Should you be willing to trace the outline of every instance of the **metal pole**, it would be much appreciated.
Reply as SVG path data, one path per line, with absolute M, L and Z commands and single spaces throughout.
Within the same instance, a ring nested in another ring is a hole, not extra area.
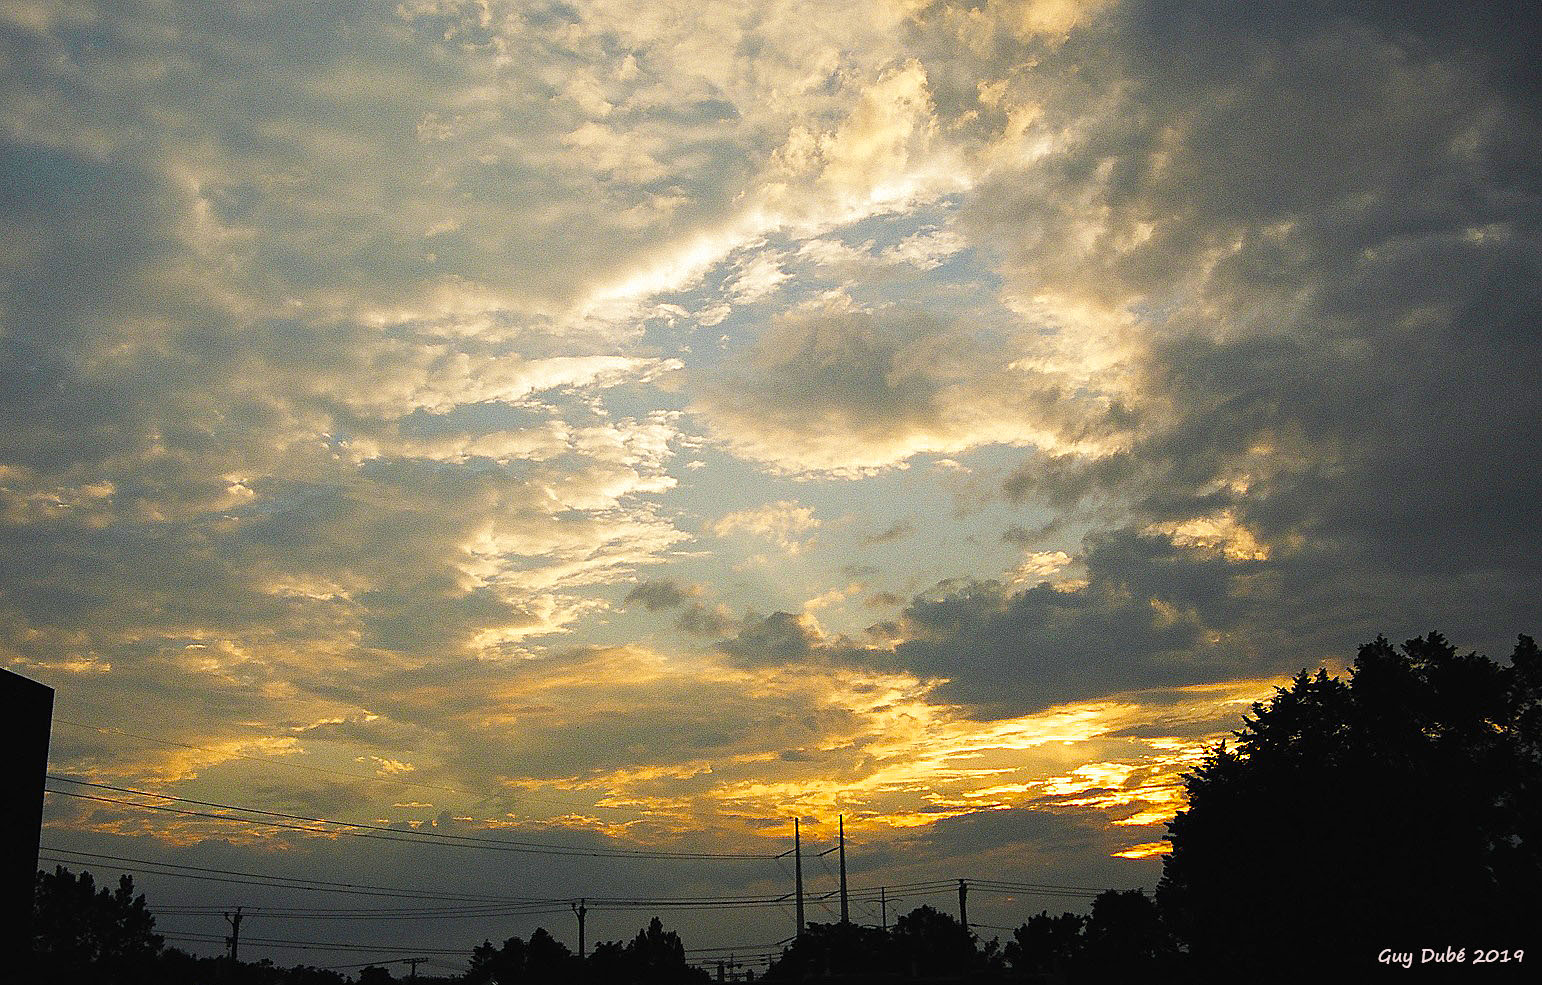
M 795 818 L 795 876 L 796 898 L 796 936 L 801 937 L 805 926 L 804 893 L 801 860 L 801 848 L 799 819 Z
M 843 814 L 839 822 L 839 856 L 840 878 L 841 912 L 841 921 L 843 925 L 849 923 L 848 897 L 847 890 L 847 877 L 845 852 Z

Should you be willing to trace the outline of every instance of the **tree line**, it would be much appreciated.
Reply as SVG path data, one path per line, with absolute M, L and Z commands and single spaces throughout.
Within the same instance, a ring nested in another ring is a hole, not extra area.
M 769 981 L 1106 983 L 1336 980 L 1464 975 L 1488 981 L 1531 981 L 1542 961 L 1537 928 L 1542 908 L 1542 657 L 1533 638 L 1521 636 L 1506 663 L 1458 650 L 1439 633 L 1394 645 L 1381 637 L 1361 647 L 1346 677 L 1304 671 L 1244 717 L 1241 727 L 1184 778 L 1188 804 L 1168 823 L 1171 846 L 1156 893 L 1107 891 L 1094 899 L 1088 914 L 1041 912 L 1013 930 L 1008 940 L 985 940 L 947 914 L 923 905 L 884 929 L 841 923 L 809 925 L 760 975 Z M 343 985 L 342 973 L 315 968 L 231 963 L 165 948 L 148 908 L 127 875 L 111 890 L 62 868 L 38 875 L 34 935 L 40 982 L 120 985 Z M 654 919 L 631 940 L 599 943 L 582 961 L 546 930 L 474 948 L 461 975 L 417 981 L 490 985 L 688 985 L 716 977 L 690 964 L 679 936 Z M 360 985 L 395 981 L 384 966 L 356 972 Z

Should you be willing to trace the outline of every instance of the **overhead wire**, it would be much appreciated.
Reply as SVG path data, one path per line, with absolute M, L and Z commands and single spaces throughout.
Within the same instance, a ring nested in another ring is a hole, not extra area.
M 42 859 L 61 864 L 88 864 L 106 860 L 145 874 L 255 886 L 430 902 L 460 904 L 455 906 L 378 908 L 282 906 L 262 908 L 272 915 L 291 918 L 340 919 L 417 917 L 427 919 L 502 915 L 564 913 L 572 900 L 563 896 L 537 896 L 481 895 L 374 885 L 260 873 L 73 850 L 44 845 Z M 785 912 L 791 893 L 776 894 L 710 894 L 672 897 L 584 895 L 591 908 L 607 911 L 646 909 L 727 909 L 773 906 Z M 890 902 L 953 892 L 954 883 L 945 881 L 866 887 L 848 892 L 850 900 L 870 910 L 881 887 Z M 972 889 L 1003 894 L 1062 895 L 1083 898 L 1096 894 L 1090 887 L 1048 887 L 1035 884 L 969 881 Z M 838 893 L 838 889 L 819 894 L 807 894 L 805 899 L 829 909 L 825 902 Z M 163 907 L 163 913 L 201 913 L 200 907 Z M 903 886 L 904 896 L 893 895 Z
M 176 803 L 258 815 L 254 818 L 237 815 L 175 809 L 169 807 L 50 788 L 46 792 L 76 798 L 208 819 L 259 824 L 320 834 L 348 834 L 385 840 L 438 844 L 457 847 L 484 847 L 494 850 L 589 857 L 716 860 L 763 860 L 779 857 L 780 853 L 703 852 L 656 849 L 593 848 L 390 827 L 386 825 L 296 814 L 195 799 L 51 774 L 47 774 L 48 780 Z M 348 830 L 338 831 L 308 826 L 316 824 L 329 825 Z M 386 832 L 381 836 L 370 832 Z
M 579 896 L 487 896 L 328 881 L 199 866 L 43 846 L 47 860 L 81 865 L 80 859 L 128 863 L 128 868 L 148 874 L 191 878 L 212 877 L 248 877 L 251 881 L 243 884 L 266 885 L 282 889 L 307 889 L 357 895 L 476 904 L 469 907 L 449 907 L 437 912 L 425 906 L 374 911 L 384 913 L 403 911 L 451 913 L 488 907 L 513 907 L 546 906 L 566 912 L 571 902 Z M 672 909 L 785 905 L 792 893 L 777 894 L 707 894 L 695 896 L 652 897 L 640 895 L 583 895 L 590 908 L 613 910 L 652 908 Z M 282 907 L 274 908 L 307 913 L 333 912 L 342 913 L 370 912 L 355 908 Z
M 566 913 L 572 901 L 567 897 L 482 896 L 248 872 L 43 846 L 48 860 L 78 864 L 91 860 L 130 863 L 141 873 L 273 888 L 451 903 L 462 905 L 382 908 L 308 907 L 249 907 L 249 912 L 273 919 L 425 920 Z M 330 834 L 419 834 L 383 826 L 259 810 L 50 775 L 52 780 L 137 796 L 285 819 L 272 821 L 222 814 L 211 814 L 59 790 L 52 793 L 218 820 L 250 821 Z M 785 907 L 789 894 L 708 895 L 687 897 L 584 896 L 592 910 L 695 908 Z M 502 848 L 607 857 L 775 859 L 785 876 L 784 853 L 772 854 L 672 852 L 622 849 L 610 850 L 444 835 L 448 842 L 462 848 L 486 843 Z M 847 896 L 874 915 L 871 906 L 883 891 L 889 902 L 953 892 L 958 880 L 937 879 L 857 888 Z M 247 937 L 244 942 L 265 947 L 384 953 L 418 952 L 462 956 L 464 949 L 362 945 L 354 943 Z M 1032 883 L 995 879 L 968 879 L 969 888 L 990 893 L 1090 898 L 1106 891 L 1095 887 Z M 191 905 L 158 909 L 166 916 L 209 916 L 221 908 Z M 225 943 L 222 935 L 186 932 L 165 934 L 166 939 L 200 943 Z M 697 954 L 752 952 L 758 948 L 727 946 L 688 950 Z M 835 913 L 827 901 L 839 890 L 804 897 L 833 917 Z M 343 831 L 294 825 L 290 821 L 343 827 Z M 827 874 L 834 876 L 824 851 L 816 854 Z M 1007 931 L 1015 929 L 991 924 L 971 924 L 980 928 Z M 433 843 L 428 838 L 406 838 L 413 843 Z
M 457 956 L 469 953 L 470 948 L 449 948 L 437 946 L 403 945 L 376 945 L 353 942 L 302 941 L 283 938 L 264 938 L 242 935 L 241 944 L 278 948 L 312 950 L 347 951 L 371 953 L 415 953 Z M 225 936 L 215 933 L 182 932 L 159 935 L 166 939 L 197 943 L 225 943 Z

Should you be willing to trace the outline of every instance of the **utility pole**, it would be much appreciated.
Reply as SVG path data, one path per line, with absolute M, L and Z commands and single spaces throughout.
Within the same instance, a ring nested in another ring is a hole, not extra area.
M 416 970 L 419 963 L 425 962 L 429 959 L 423 958 L 409 958 L 407 959 L 401 959 L 403 963 L 406 963 L 410 966 L 409 981 L 416 982 Z
M 795 817 L 795 845 L 794 849 L 795 861 L 796 919 L 796 932 L 795 937 L 801 937 L 805 926 L 804 894 L 801 859 L 801 848 L 799 819 Z
M 570 904 L 578 920 L 578 940 L 579 976 L 581 982 L 584 977 L 584 963 L 586 956 L 585 923 L 586 911 L 586 898 L 582 898 L 577 904 Z
M 842 814 L 839 819 L 839 861 L 841 908 L 841 922 L 844 926 L 849 923 L 847 880 L 844 835 L 844 819 Z
M 887 931 L 887 910 L 886 887 L 880 887 L 880 898 L 882 922 L 883 931 Z
M 241 907 L 238 906 L 233 914 L 225 912 L 224 917 L 232 929 L 232 934 L 226 939 L 229 950 L 229 957 L 233 967 L 238 961 L 238 953 L 240 926 L 242 919 Z
M 967 915 L 967 881 L 961 877 L 958 881 L 959 905 L 960 921 L 967 933 L 969 926 Z

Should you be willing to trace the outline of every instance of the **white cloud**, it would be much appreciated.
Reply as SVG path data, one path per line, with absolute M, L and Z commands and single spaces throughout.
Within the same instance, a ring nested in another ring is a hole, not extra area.
M 1028 552 L 1023 561 L 1008 574 L 1007 581 L 1012 585 L 1035 584 L 1051 579 L 1069 565 L 1073 559 L 1065 551 L 1036 551 Z
M 798 554 L 808 546 L 810 534 L 821 525 L 810 508 L 802 506 L 791 500 L 782 500 L 756 507 L 727 514 L 713 523 L 709 529 L 720 538 L 740 531 L 770 541 L 789 554 Z

